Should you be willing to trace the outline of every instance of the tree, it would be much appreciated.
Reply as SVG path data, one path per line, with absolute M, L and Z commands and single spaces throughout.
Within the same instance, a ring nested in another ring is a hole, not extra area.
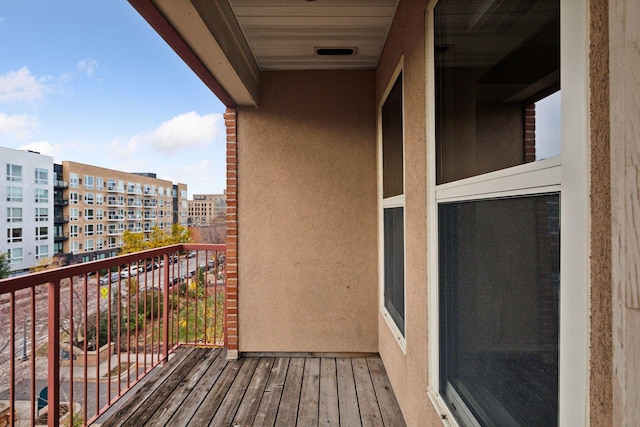
M 7 255 L 7 253 L 0 253 L 0 279 L 6 278 L 10 276 L 9 275 L 11 270 L 10 264 L 10 261 Z
M 123 236 L 123 245 L 120 253 L 124 254 L 138 252 L 143 250 L 157 248 L 170 245 L 182 243 L 191 243 L 189 229 L 178 224 L 173 224 L 171 234 L 166 233 L 165 231 L 156 226 L 153 227 L 147 241 L 142 232 L 135 233 L 125 229 Z

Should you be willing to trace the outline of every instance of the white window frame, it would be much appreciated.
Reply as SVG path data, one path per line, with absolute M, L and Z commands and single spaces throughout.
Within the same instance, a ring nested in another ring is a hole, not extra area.
M 70 208 L 69 211 L 69 220 L 72 221 L 77 221 L 79 218 L 79 209 L 77 208 Z
M 96 175 L 95 180 L 95 189 L 98 190 L 102 190 L 104 187 L 104 181 L 102 177 L 97 177 Z
M 70 225 L 69 229 L 70 233 L 70 237 L 78 237 L 79 231 L 79 226 L 75 224 L 74 225 Z
M 434 31 L 433 10 L 438 0 L 432 0 L 426 10 L 427 128 L 427 170 L 429 254 L 427 264 L 429 275 L 428 327 L 429 379 L 428 394 L 433 404 L 448 424 L 454 426 L 458 424 L 440 395 L 439 361 L 440 353 L 439 326 L 438 222 L 437 210 L 439 201 L 478 199 L 479 194 L 491 198 L 503 195 L 531 194 L 538 188 L 545 192 L 560 190 L 561 206 L 560 214 L 561 234 L 559 373 L 559 425 L 588 425 L 589 379 L 589 261 L 588 240 L 589 236 L 588 155 L 589 130 L 588 125 L 588 69 L 588 5 L 580 0 L 561 0 L 561 31 L 562 143 L 561 156 L 436 186 L 435 127 L 435 96 L 433 35 Z M 512 172 L 519 172 L 519 190 L 499 188 L 513 177 Z M 559 179 L 558 186 L 552 182 Z
M 22 165 L 12 164 L 8 163 L 6 167 L 6 180 L 12 182 L 22 182 L 22 172 L 23 168 Z M 19 173 L 15 172 L 19 171 Z
M 77 173 L 70 173 L 69 176 L 69 187 L 72 188 L 78 188 L 79 184 L 79 177 Z
M 35 258 L 38 259 L 43 259 L 48 257 L 49 255 L 48 245 L 37 245 L 35 248 Z
M 48 227 L 44 226 L 39 226 L 35 228 L 35 240 L 46 240 L 49 238 Z M 40 232 L 42 228 L 43 229 L 45 230 L 45 234 L 41 234 Z
M 10 261 L 10 264 L 15 264 L 20 263 L 24 261 L 24 253 L 23 248 L 9 248 L 7 249 L 8 255 L 8 257 Z M 16 256 L 16 252 L 19 252 L 19 256 Z
M 35 191 L 35 203 L 48 203 L 48 197 L 49 193 L 48 189 L 42 189 L 36 188 Z
M 405 136 L 406 130 L 405 103 L 406 95 L 404 79 L 404 55 L 398 62 L 394 71 L 390 77 L 377 109 L 377 122 L 378 194 L 378 226 L 379 246 L 378 251 L 379 259 L 378 263 L 379 269 L 379 310 L 396 341 L 404 354 L 406 354 L 406 347 L 407 337 L 409 333 L 406 320 L 407 311 L 406 272 L 406 207 L 405 202 L 406 180 Z M 404 217 L 403 221 L 404 247 L 404 269 L 405 273 L 404 288 L 404 335 L 400 330 L 385 306 L 384 259 L 384 209 L 402 206 Z M 403 194 L 384 199 L 383 195 L 382 122 L 382 109 L 392 89 L 402 72 L 402 95 L 403 145 L 402 149 L 403 155 Z
M 47 169 L 39 168 L 35 168 L 35 184 L 42 184 L 47 185 L 48 183 L 48 171 Z M 41 176 L 44 175 L 44 178 Z
M 77 192 L 70 192 L 69 195 L 69 203 L 72 204 L 78 204 L 79 202 L 79 193 Z
M 48 220 L 48 208 L 42 208 L 36 207 L 35 210 L 35 221 L 38 222 L 47 222 Z M 43 214 L 44 211 L 44 216 Z
M 8 186 L 7 188 L 6 201 L 9 202 L 22 202 L 23 200 L 23 191 L 22 187 L 18 187 Z
M 85 175 L 84 178 L 84 188 L 86 189 L 93 190 L 94 188 L 94 176 L 89 175 Z
M 23 218 L 23 212 L 22 207 L 7 207 L 7 222 L 12 223 L 18 222 L 22 222 Z M 19 209 L 20 214 L 19 216 L 15 214 L 15 211 L 18 211 Z
M 84 204 L 87 205 L 93 205 L 95 200 L 94 193 L 84 193 Z
M 7 229 L 7 243 L 18 243 L 23 241 L 24 235 L 22 227 L 10 227 L 8 228 Z M 18 230 L 20 231 L 20 235 L 18 236 L 14 236 L 14 230 Z

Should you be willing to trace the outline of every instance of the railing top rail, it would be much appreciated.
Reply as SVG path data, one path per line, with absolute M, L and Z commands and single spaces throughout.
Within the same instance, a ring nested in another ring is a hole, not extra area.
M 56 282 L 62 279 L 94 272 L 117 265 L 127 264 L 133 261 L 145 258 L 151 258 L 178 251 L 200 250 L 217 251 L 226 251 L 226 244 L 198 244 L 190 243 L 188 244 L 177 244 L 133 253 L 84 263 L 71 265 L 15 277 L 0 280 L 0 294 L 28 288 L 50 282 Z

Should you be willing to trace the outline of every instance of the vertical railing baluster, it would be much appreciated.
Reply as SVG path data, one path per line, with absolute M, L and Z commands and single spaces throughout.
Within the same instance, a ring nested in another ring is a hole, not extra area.
M 60 401 L 60 303 L 60 278 L 53 282 L 48 282 L 48 339 L 49 343 L 48 352 L 48 394 L 47 398 L 48 410 L 48 427 L 59 427 Z
M 86 275 L 83 283 L 84 285 L 84 299 L 83 322 L 83 339 L 84 361 L 83 367 L 84 373 L 84 383 L 83 388 L 84 394 L 83 405 L 83 416 L 86 424 L 87 419 L 89 399 L 88 398 L 88 366 L 87 362 L 88 358 L 87 355 L 88 317 L 88 285 Z M 96 272 L 96 278 L 97 282 L 96 289 L 96 294 L 100 299 L 100 281 L 99 272 Z
M 15 292 L 11 291 L 9 295 L 10 311 L 10 320 L 9 343 L 10 370 L 9 377 L 10 384 L 9 389 L 9 397 L 10 415 L 11 425 L 14 425 L 15 421 L 15 383 L 16 385 L 15 376 L 15 360 L 16 356 L 15 341 L 15 332 L 16 303 Z
M 30 414 L 31 424 L 35 425 L 35 419 L 37 415 L 36 410 L 37 406 L 36 405 L 36 293 L 35 286 L 30 286 L 31 296 L 31 356 L 30 360 L 31 368 L 31 385 L 30 389 L 31 393 L 31 409 Z
M 74 301 L 73 297 L 74 291 L 74 276 L 69 277 L 69 365 L 70 369 L 69 384 L 69 414 L 70 420 L 69 425 L 73 427 L 73 416 L 74 388 L 74 354 L 73 350 L 74 332 L 74 319 L 73 315 L 74 311 Z M 83 276 L 86 278 L 86 272 Z
M 163 297 L 163 324 L 162 328 L 163 340 L 163 359 L 165 363 L 168 361 L 169 343 L 169 260 L 167 252 L 163 256 L 163 260 L 164 260 L 162 269 L 163 279 L 162 291 Z

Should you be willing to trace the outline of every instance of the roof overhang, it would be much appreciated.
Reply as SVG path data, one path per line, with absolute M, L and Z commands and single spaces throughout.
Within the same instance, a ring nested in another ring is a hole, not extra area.
M 262 70 L 372 69 L 376 67 L 397 7 L 398 0 L 129 0 L 134 7 L 218 97 L 226 106 L 257 106 Z

